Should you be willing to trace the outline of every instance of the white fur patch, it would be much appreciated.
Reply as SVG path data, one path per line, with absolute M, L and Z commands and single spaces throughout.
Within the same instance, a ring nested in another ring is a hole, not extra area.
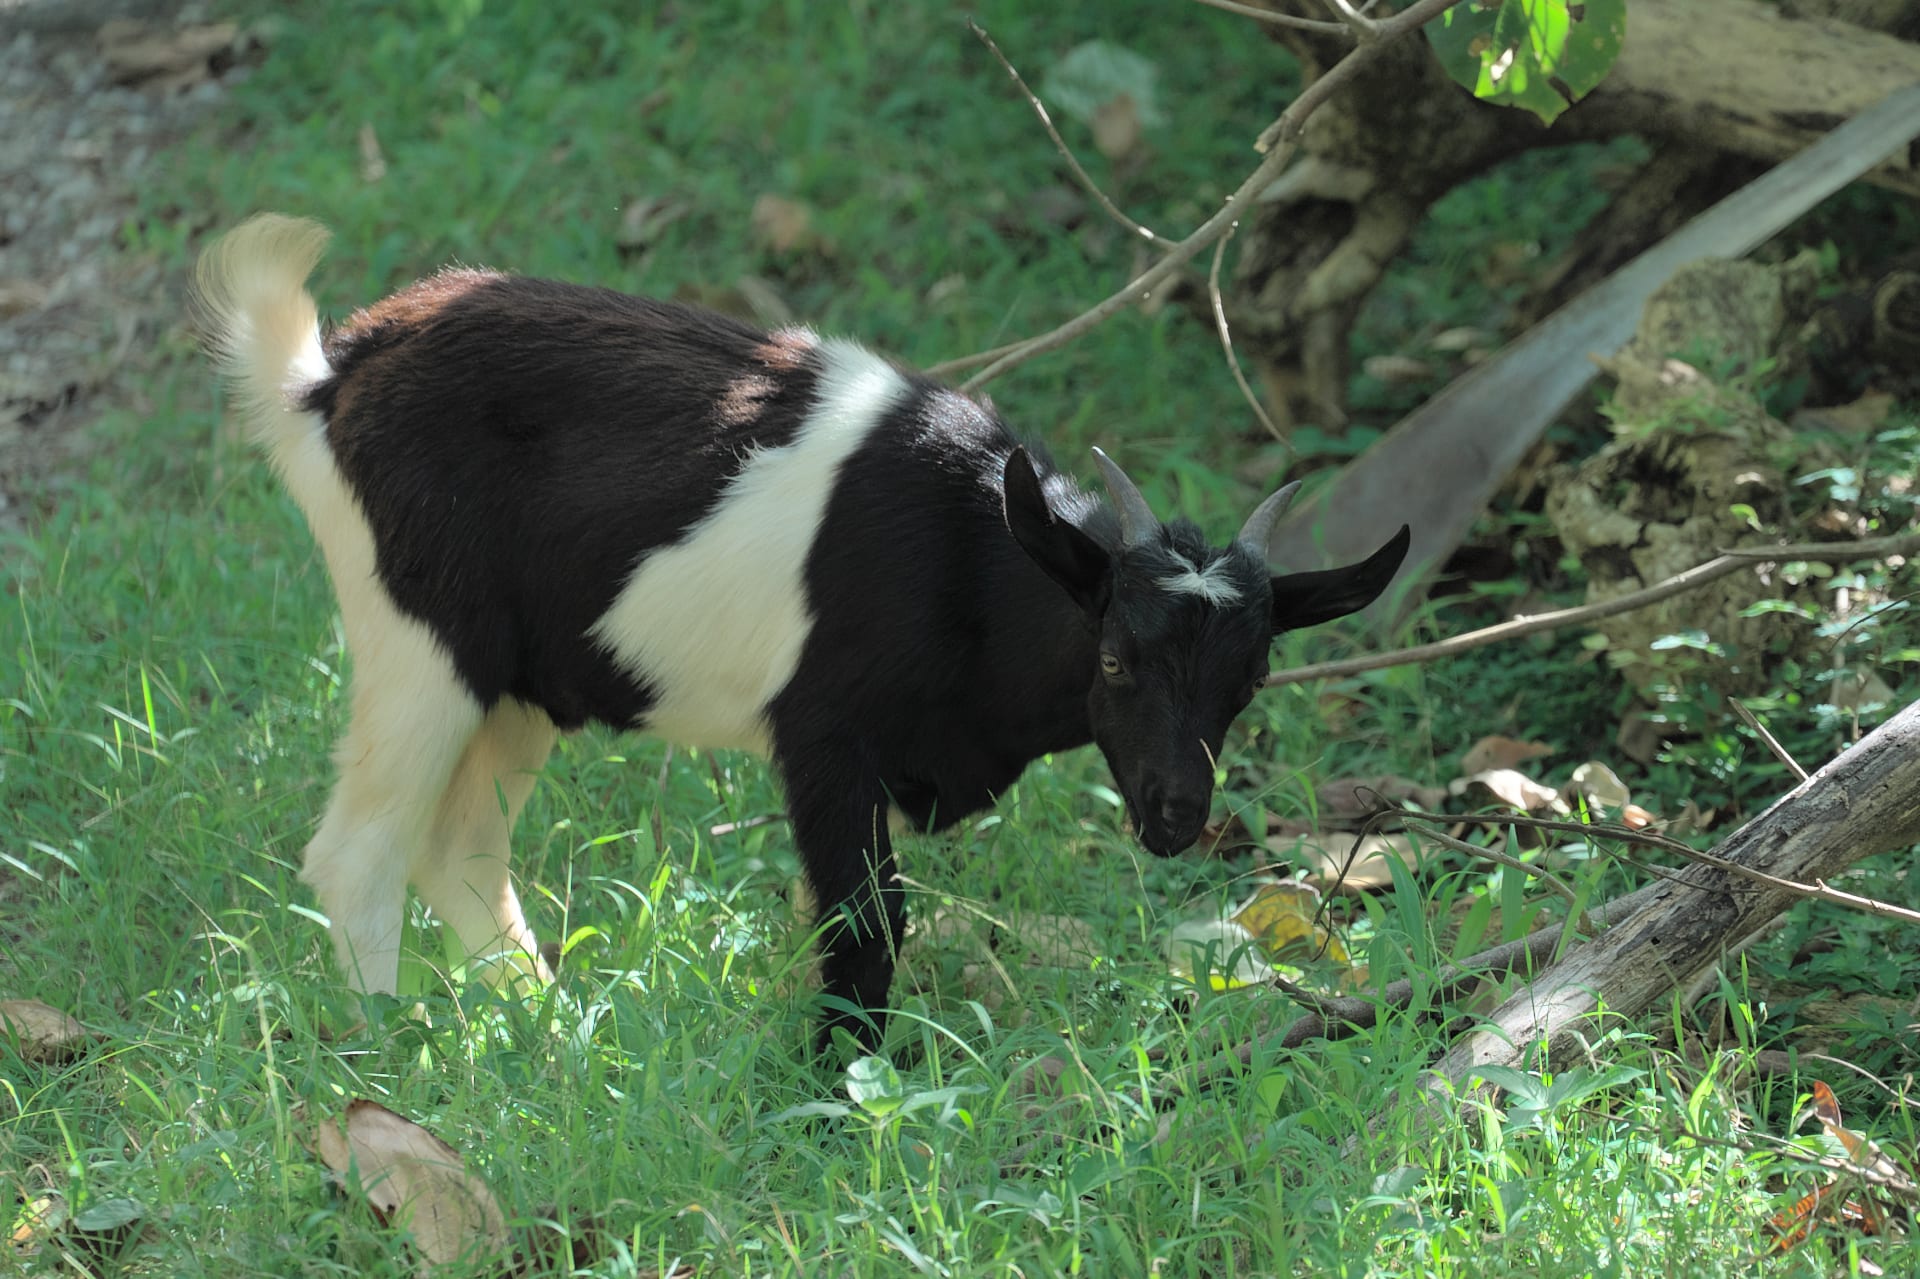
M 1198 596 L 1214 607 L 1223 607 L 1239 603 L 1243 597 L 1240 587 L 1229 579 L 1226 560 L 1216 560 L 1203 570 L 1176 552 L 1169 552 L 1182 571 L 1157 579 L 1157 585 L 1171 593 Z
M 741 747 L 765 754 L 771 749 L 766 708 L 794 674 L 813 621 L 803 570 L 842 462 L 863 443 L 882 417 L 910 393 L 906 379 L 878 356 L 850 342 L 829 339 L 819 345 L 823 362 L 814 405 L 791 444 L 754 451 L 711 510 L 679 543 L 646 556 L 591 633 L 628 673 L 650 685 L 657 697 L 641 728 L 676 742 L 699 747 Z

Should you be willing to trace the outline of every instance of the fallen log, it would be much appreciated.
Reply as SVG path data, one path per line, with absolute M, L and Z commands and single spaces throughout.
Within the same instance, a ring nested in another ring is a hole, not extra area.
M 1446 1098 L 1471 1087 L 1476 1072 L 1490 1065 L 1546 1064 L 1559 1069 L 1583 1059 L 1585 1048 L 1614 1026 L 1639 1018 L 1674 991 L 1687 989 L 1758 935 L 1799 897 L 1790 887 L 1746 878 L 1716 865 L 1696 864 L 1661 882 L 1633 914 L 1568 953 L 1455 1042 L 1433 1067 L 1424 1087 Z M 1920 706 L 1911 704 L 1727 838 L 1714 851 L 1717 858 L 1780 879 L 1819 885 L 1866 857 L 1920 842 Z

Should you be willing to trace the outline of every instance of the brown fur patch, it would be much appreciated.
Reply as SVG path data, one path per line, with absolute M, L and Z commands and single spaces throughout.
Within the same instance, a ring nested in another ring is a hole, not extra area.
M 755 355 L 764 366 L 779 372 L 793 372 L 805 367 L 808 358 L 818 346 L 818 338 L 811 330 L 801 327 L 779 329 L 769 334 L 767 341 L 755 350 Z
M 716 404 L 716 416 L 719 423 L 727 428 L 740 428 L 751 424 L 759 415 L 767 402 L 779 393 L 779 385 L 773 378 L 758 374 L 746 374 L 732 381 Z
M 447 268 L 353 313 L 339 331 L 344 336 L 351 336 L 384 326 L 417 327 L 430 321 L 447 306 L 478 287 L 505 278 L 499 271 L 472 268 Z

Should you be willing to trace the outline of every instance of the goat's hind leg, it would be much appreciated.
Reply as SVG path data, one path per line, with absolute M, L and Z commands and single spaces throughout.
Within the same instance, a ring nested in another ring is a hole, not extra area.
M 552 747 L 556 728 L 541 710 L 510 699 L 496 703 L 468 744 L 439 803 L 430 832 L 411 869 L 411 881 L 435 916 L 456 935 L 470 962 L 470 975 L 502 983 L 523 975 L 542 982 L 550 979 L 509 877 L 512 828 Z
M 301 878 L 312 886 L 330 923 L 341 972 L 361 992 L 396 992 L 409 868 L 419 856 L 450 778 L 482 719 L 482 708 L 459 678 L 450 660 L 425 629 L 394 615 L 379 645 L 356 645 L 350 726 L 335 751 L 338 779 L 319 829 L 306 849 Z

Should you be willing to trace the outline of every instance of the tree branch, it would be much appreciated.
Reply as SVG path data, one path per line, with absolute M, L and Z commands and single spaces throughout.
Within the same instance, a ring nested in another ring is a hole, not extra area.
M 1344 23 L 1303 18 L 1228 0 L 1196 0 L 1200 4 L 1267 23 L 1325 34 L 1344 34 L 1347 29 Z
M 1222 236 L 1287 164 L 1306 119 L 1325 100 L 1358 75 L 1393 42 L 1462 0 L 1419 0 L 1407 10 L 1377 24 L 1376 39 L 1357 46 L 1303 92 L 1262 135 L 1255 148 L 1266 153 L 1262 161 L 1209 219 L 1123 288 L 1060 326 L 1023 342 L 970 378 L 960 389 L 970 393 L 1028 360 L 1071 342 L 1127 306 L 1150 297 L 1152 292 L 1196 255 Z
M 1216 244 L 1208 281 L 1208 291 L 1213 315 L 1227 365 L 1243 396 L 1260 422 L 1273 438 L 1291 451 L 1287 438 L 1270 416 L 1247 381 L 1235 355 L 1219 280 L 1225 249 L 1238 225 L 1234 222 Z
M 1759 561 L 1803 560 L 1829 562 L 1920 554 L 1920 532 L 1845 542 L 1746 548 L 1726 551 L 1714 559 L 1641 590 L 1595 603 L 1512 620 L 1425 645 L 1352 659 L 1317 664 L 1270 673 L 1263 682 L 1263 688 L 1345 676 L 1398 665 L 1419 664 L 1462 653 L 1478 647 L 1630 611 L 1698 587 Z

